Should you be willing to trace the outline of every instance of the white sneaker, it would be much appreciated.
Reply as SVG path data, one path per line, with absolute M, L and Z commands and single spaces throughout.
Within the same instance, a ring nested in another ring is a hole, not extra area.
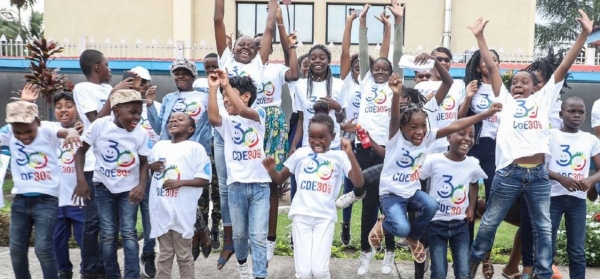
M 375 252 L 372 248 L 369 253 L 366 253 L 361 251 L 360 254 L 359 261 L 360 259 L 360 264 L 357 273 L 359 276 L 363 276 L 367 274 L 369 270 L 370 262 L 373 258 L 375 254 Z
M 267 261 L 270 262 L 273 257 L 276 244 L 276 242 L 267 240 Z
M 357 201 L 362 200 L 367 192 L 360 197 L 356 197 L 353 191 L 350 192 L 345 194 L 344 194 L 337 199 L 336 202 L 336 207 L 339 209 L 343 209 L 348 207 Z
M 384 257 L 382 264 L 381 270 L 384 275 L 387 275 L 391 273 L 392 271 L 395 258 L 395 251 L 386 251 Z
M 250 274 L 248 263 L 247 262 L 241 265 L 238 264 L 240 279 L 250 279 L 252 278 Z

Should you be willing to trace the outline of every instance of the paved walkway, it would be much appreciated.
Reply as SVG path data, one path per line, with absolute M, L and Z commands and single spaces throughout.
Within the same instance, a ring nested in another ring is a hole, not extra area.
M 381 261 L 374 260 L 371 264 L 369 274 L 363 277 L 356 276 L 356 271 L 358 264 L 358 259 L 331 259 L 330 263 L 332 279 L 349 279 L 358 278 L 363 279 L 367 278 L 371 279 L 384 278 L 414 278 L 414 268 L 412 262 L 396 262 L 397 268 L 391 275 L 383 275 L 380 273 Z M 200 258 L 195 263 L 196 278 L 211 278 L 232 279 L 239 278 L 237 271 L 235 257 L 232 257 L 229 263 L 220 272 L 216 268 L 216 262 L 218 258 L 218 254 L 211 254 L 208 259 Z M 294 278 L 294 261 L 293 257 L 281 257 L 277 256 L 269 263 L 269 274 L 268 278 L 286 279 L 290 279 Z M 7 247 L 0 247 L 0 278 L 14 278 L 10 258 L 9 252 Z M 32 278 L 42 278 L 41 270 L 38 262 L 35 256 L 34 249 L 30 248 L 29 252 L 30 266 Z M 586 278 L 600 278 L 600 269 L 596 268 L 587 268 Z M 78 257 L 79 249 L 71 249 L 71 258 L 75 266 L 79 266 L 80 258 Z M 500 273 L 503 265 L 495 265 L 496 274 L 493 278 L 503 278 Z M 568 267 L 559 267 L 566 279 L 568 278 Z M 178 269 L 175 263 L 173 270 L 173 278 L 179 278 L 178 273 Z M 123 257 L 122 250 L 119 250 L 119 262 L 123 268 Z M 450 264 L 450 269 L 448 278 L 453 278 Z M 427 273 L 425 278 L 429 278 L 429 273 Z M 73 278 L 79 278 L 78 274 Z M 479 274 L 478 279 L 483 277 Z

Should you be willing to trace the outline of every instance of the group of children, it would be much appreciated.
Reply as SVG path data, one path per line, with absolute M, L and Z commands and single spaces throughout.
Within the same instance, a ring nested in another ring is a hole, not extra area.
M 0 144 L 10 146 L 14 182 L 10 234 L 11 259 L 16 278 L 30 278 L 27 256 L 28 237 L 35 226 L 35 248 L 45 278 L 72 278 L 73 268 L 67 251 L 71 230 L 81 250 L 81 278 L 122 278 L 117 256 L 119 233 L 125 257 L 123 278 L 139 278 L 140 272 L 149 277 L 170 278 L 175 255 L 181 278 L 195 278 L 194 259 L 219 247 L 219 216 L 223 222 L 223 246 L 216 266 L 220 270 L 235 253 L 241 278 L 265 278 L 275 248 L 279 186 L 291 178 L 292 200 L 290 211 L 296 278 L 330 278 L 329 262 L 338 208 L 343 209 L 341 240 L 347 246 L 350 242 L 351 205 L 363 199 L 359 275 L 366 275 L 376 250 L 386 245 L 381 271 L 390 275 L 395 257 L 395 237 L 413 253 L 416 278 L 423 278 L 427 262 L 431 262 L 431 278 L 446 278 L 448 268 L 447 249 L 450 245 L 455 278 L 474 278 L 481 263 L 485 279 L 495 273 L 489 260 L 496 230 L 503 219 L 518 216 L 520 227 L 518 253 L 523 259 L 523 273 L 509 263 L 501 273 L 507 278 L 552 278 L 557 230 L 564 213 L 567 226 L 570 278 L 585 278 L 585 199 L 596 200 L 600 171 L 589 177 L 589 161 L 600 169 L 600 139 L 578 129 L 585 119 L 585 104 L 578 96 L 559 101 L 565 77 L 592 28 L 592 22 L 580 10 L 582 33 L 566 56 L 548 69 L 538 63 L 515 73 L 509 90 L 504 87 L 498 66 L 500 57 L 487 47 L 483 33 L 487 22 L 479 19 L 470 27 L 481 49 L 468 62 L 464 81 L 452 79 L 449 73 L 453 54 L 441 47 L 415 58 L 415 65 L 435 61 L 432 71 L 415 73 L 415 89 L 403 85 L 403 70 L 397 66 L 402 54 L 402 21 L 405 5 L 393 0 L 387 8 L 394 16 L 393 25 L 385 12 L 376 17 L 385 27 L 381 56 L 374 60 L 368 55 L 367 24 L 368 3 L 359 14 L 352 10 L 346 22 L 341 57 L 341 79 L 333 77 L 330 65 L 333 56 L 326 46 L 314 45 L 306 55 L 296 57 L 296 33 L 286 34 L 277 0 L 270 0 L 265 33 L 230 41 L 224 29 L 224 0 L 215 0 L 215 32 L 218 53 L 204 57 L 205 78 L 200 79 L 194 63 L 182 58 L 173 62 L 170 71 L 177 89 L 157 102 L 149 71 L 139 66 L 125 73 L 117 87 L 108 86 L 112 75 L 106 58 L 96 50 L 84 50 L 79 61 L 86 80 L 69 92 L 57 93 L 53 100 L 56 122 L 39 121 L 36 88 L 26 85 L 19 101 L 7 104 L 7 125 L 0 130 Z M 280 34 L 286 65 L 268 63 L 275 27 Z M 289 87 L 294 110 L 289 127 L 281 108 L 284 83 Z M 354 19 L 359 18 L 359 54 L 350 55 L 350 35 Z M 207 196 L 211 185 L 213 202 L 212 229 L 207 228 L 208 200 L 202 200 L 204 211 L 199 210 L 200 196 Z M 136 225 L 139 207 L 142 213 L 144 242 L 140 259 Z M 485 180 L 485 210 L 478 200 L 479 180 Z M 394 39 L 393 62 L 387 59 L 393 27 Z M 472 224 L 478 215 L 483 217 L 476 238 Z M 159 242 L 159 256 L 155 267 L 155 238 Z M 366 130 L 369 142 L 356 133 Z M 252 272 L 247 263 L 251 246 Z

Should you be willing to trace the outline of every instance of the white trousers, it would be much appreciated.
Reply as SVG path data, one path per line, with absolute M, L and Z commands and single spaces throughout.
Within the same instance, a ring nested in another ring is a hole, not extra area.
M 294 215 L 292 223 L 292 233 L 294 244 L 294 258 L 295 262 L 296 278 L 303 279 L 330 279 L 329 263 L 335 224 L 332 220 L 302 215 Z

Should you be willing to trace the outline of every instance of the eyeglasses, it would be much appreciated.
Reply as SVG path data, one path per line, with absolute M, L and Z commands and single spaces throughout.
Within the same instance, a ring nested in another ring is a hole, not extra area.
M 451 62 L 451 59 L 447 57 L 436 57 L 436 59 L 438 62 L 442 62 L 449 63 Z
M 432 75 L 430 74 L 418 74 L 416 75 L 417 79 L 430 79 Z

